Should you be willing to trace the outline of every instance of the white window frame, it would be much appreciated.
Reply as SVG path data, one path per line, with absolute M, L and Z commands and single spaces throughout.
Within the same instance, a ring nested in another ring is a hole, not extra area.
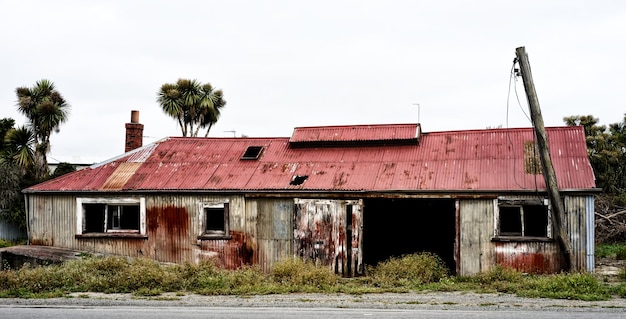
M 85 225 L 86 220 L 85 219 L 84 204 L 95 204 L 118 205 L 134 205 L 139 204 L 139 230 L 138 234 L 145 236 L 146 234 L 146 202 L 144 197 L 138 198 L 104 198 L 80 197 L 76 199 L 76 235 L 84 235 Z M 108 235 L 123 234 L 137 234 L 137 231 L 133 230 L 107 230 L 105 226 L 105 230 L 104 234 Z M 107 221 L 108 214 L 105 214 L 105 225 Z M 98 233 L 88 233 L 97 235 Z
M 537 202 L 537 200 L 529 199 L 522 199 L 501 197 L 494 200 L 494 230 L 495 238 L 542 238 L 551 239 L 553 238 L 552 229 L 552 211 L 550 203 L 548 199 L 542 199 L 543 205 L 547 207 L 547 222 L 546 237 L 530 237 L 525 235 L 524 222 L 524 212 L 523 207 L 525 202 L 531 203 L 532 202 Z M 521 235 L 519 236 L 502 235 L 500 232 L 501 229 L 500 224 L 500 206 L 517 207 L 520 209 Z M 519 204 L 503 204 L 500 202 L 519 202 Z
M 198 215 L 200 218 L 199 225 L 200 223 L 200 232 L 199 239 L 226 239 L 230 238 L 230 214 L 231 206 L 228 200 L 221 200 L 223 201 L 205 202 L 201 203 L 199 206 L 200 213 Z M 224 209 L 224 231 L 207 230 L 207 217 L 206 210 L 207 208 L 220 209 Z

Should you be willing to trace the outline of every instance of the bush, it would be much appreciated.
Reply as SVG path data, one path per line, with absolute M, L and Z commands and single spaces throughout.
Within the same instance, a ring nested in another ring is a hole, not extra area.
M 566 274 L 562 273 L 560 274 L 532 277 L 532 279 L 523 284 L 518 294 L 523 296 L 559 299 L 574 299 L 590 301 L 605 300 L 610 299 L 610 292 L 607 286 L 602 285 L 593 275 L 586 273 L 574 273 Z
M 303 286 L 317 288 L 321 288 L 336 284 L 339 278 L 327 267 L 317 266 L 312 263 L 303 261 L 295 258 L 290 258 L 277 263 L 273 267 L 271 272 L 272 278 L 275 282 L 280 284 L 294 286 L 302 288 Z
M 372 283 L 380 287 L 400 287 L 404 286 L 413 287 L 428 283 L 436 282 L 447 276 L 447 268 L 441 258 L 434 254 L 424 252 L 419 253 L 404 255 L 400 257 L 393 257 L 376 265 L 375 267 L 370 269 Z
M 626 259 L 626 244 L 600 244 L 596 246 L 595 252 L 595 256 L 598 258 L 616 257 L 619 260 L 618 255 L 625 257 L 621 259 Z
M 491 284 L 499 282 L 518 283 L 522 281 L 524 277 L 523 273 L 516 270 L 508 267 L 504 267 L 500 265 L 496 265 L 496 266 L 485 272 L 476 275 L 472 277 L 464 278 L 464 280 L 481 284 Z

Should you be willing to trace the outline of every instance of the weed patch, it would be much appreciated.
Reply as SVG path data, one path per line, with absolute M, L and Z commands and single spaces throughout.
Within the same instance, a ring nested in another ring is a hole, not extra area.
M 605 300 L 615 296 L 626 298 L 626 271 L 622 271 L 619 277 L 623 282 L 604 282 L 589 274 L 579 273 L 548 275 L 527 275 L 508 268 L 496 267 L 487 272 L 467 277 L 448 277 L 444 264 L 437 256 L 430 254 L 414 254 L 390 259 L 368 269 L 368 276 L 353 278 L 340 278 L 327 267 L 322 267 L 296 259 L 289 259 L 276 263 L 270 273 L 265 273 L 258 267 L 246 266 L 236 270 L 220 269 L 214 262 L 208 261 L 198 264 L 164 265 L 151 260 L 113 257 L 97 257 L 87 256 L 58 265 L 32 267 L 28 266 L 17 269 L 0 271 L 0 298 L 42 298 L 68 296 L 72 293 L 81 293 L 78 298 L 88 298 L 87 292 L 114 293 L 130 293 L 137 298 L 162 298 L 163 293 L 173 293 L 177 296 L 193 293 L 205 295 L 252 295 L 298 293 L 342 293 L 356 295 L 387 292 L 398 293 L 413 291 L 466 291 L 515 294 L 519 296 L 587 300 Z

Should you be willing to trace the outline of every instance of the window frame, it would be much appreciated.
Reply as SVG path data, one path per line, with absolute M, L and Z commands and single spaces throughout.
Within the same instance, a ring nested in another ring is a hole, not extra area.
M 200 234 L 197 239 L 203 240 L 226 239 L 231 239 L 230 230 L 230 204 L 228 200 L 222 200 L 224 201 L 208 202 L 204 202 L 200 204 L 199 212 L 200 220 Z M 223 230 L 208 230 L 208 216 L 207 211 L 210 209 L 223 209 Z
M 552 211 L 550 203 L 548 199 L 521 199 L 499 198 L 494 200 L 494 234 L 493 241 L 553 241 L 552 218 Z M 544 206 L 546 209 L 546 229 L 545 236 L 532 236 L 526 235 L 525 229 L 527 220 L 524 211 L 524 206 Z M 520 228 L 520 234 L 503 234 L 501 227 L 501 207 L 512 207 L 519 208 Z
M 76 237 L 132 237 L 147 238 L 146 231 L 146 206 L 144 197 L 136 198 L 127 197 L 123 198 L 105 198 L 83 197 L 78 197 L 76 200 Z M 105 210 L 104 214 L 103 227 L 104 232 L 86 232 L 87 221 L 86 223 L 85 204 L 102 204 L 106 206 L 139 206 L 139 220 L 138 229 L 107 229 L 108 217 L 109 213 Z

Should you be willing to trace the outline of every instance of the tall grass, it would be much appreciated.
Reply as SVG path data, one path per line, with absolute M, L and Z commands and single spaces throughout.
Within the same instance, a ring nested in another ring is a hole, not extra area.
M 295 292 L 308 293 L 348 293 L 353 294 L 423 290 L 451 291 L 456 290 L 471 290 L 481 292 L 502 292 L 531 297 L 558 298 L 589 300 L 603 300 L 615 295 L 626 297 L 626 283 L 603 283 L 590 274 L 526 275 L 508 268 L 496 267 L 487 272 L 469 277 L 449 277 L 444 264 L 439 257 L 426 253 L 418 253 L 390 259 L 368 269 L 368 276 L 350 279 L 343 279 L 334 274 L 328 267 L 322 267 L 296 259 L 287 259 L 275 264 L 270 273 L 264 273 L 259 267 L 249 266 L 236 270 L 224 270 L 209 261 L 198 264 L 166 265 L 151 260 L 114 257 L 88 257 L 55 265 L 34 267 L 26 266 L 20 269 L 0 271 L 0 297 L 18 297 L 23 298 L 61 296 L 73 292 L 130 293 L 143 296 L 154 296 L 166 292 L 196 293 L 206 295 L 239 295 L 289 293 Z M 622 272 L 620 279 L 626 281 L 626 275 Z
M 371 282 L 375 285 L 381 287 L 407 287 L 414 288 L 427 283 L 436 282 L 447 276 L 447 269 L 443 261 L 436 255 L 428 253 L 417 253 L 402 256 L 398 258 L 392 258 L 380 263 L 375 267 L 370 269 Z

